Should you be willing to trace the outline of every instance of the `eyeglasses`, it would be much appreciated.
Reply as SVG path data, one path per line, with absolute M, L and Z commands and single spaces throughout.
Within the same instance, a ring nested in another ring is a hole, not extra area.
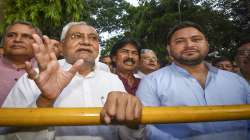
M 97 35 L 93 33 L 89 34 L 85 36 L 85 34 L 84 33 L 74 32 L 76 33 L 73 33 L 70 35 L 70 39 L 73 40 L 88 39 L 90 41 L 95 42 L 99 42 L 99 38 L 98 35 Z

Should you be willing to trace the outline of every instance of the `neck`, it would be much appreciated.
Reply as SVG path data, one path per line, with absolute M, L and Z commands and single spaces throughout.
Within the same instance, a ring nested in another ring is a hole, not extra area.
M 129 71 L 125 70 L 116 69 L 116 73 L 126 79 L 128 79 L 132 77 L 133 77 L 133 71 Z
M 204 73 L 205 75 L 208 71 L 208 69 L 204 62 L 201 63 L 196 65 L 187 65 L 181 64 L 177 62 L 175 62 L 175 64 L 185 69 L 186 70 L 192 75 L 199 73 Z
M 177 63 L 176 64 L 185 69 L 197 80 L 203 89 L 205 88 L 207 73 L 208 75 L 208 69 L 204 62 L 201 63 L 196 65 L 189 66 L 191 65 L 185 65 Z
M 5 55 L 4 57 L 10 61 L 10 62 L 16 66 L 16 68 L 25 68 L 25 63 L 26 61 L 30 61 L 31 59 L 31 58 L 20 56 L 13 56 Z
M 132 86 L 136 80 L 134 76 L 133 75 L 133 71 L 125 71 L 117 70 L 116 73 L 123 78 L 127 80 L 129 86 Z
M 141 72 L 147 75 L 148 74 L 152 72 L 151 70 L 146 70 L 140 69 Z
M 91 67 L 86 66 L 82 66 L 79 71 L 79 74 L 84 76 L 88 75 L 92 70 L 93 72 L 93 68 Z

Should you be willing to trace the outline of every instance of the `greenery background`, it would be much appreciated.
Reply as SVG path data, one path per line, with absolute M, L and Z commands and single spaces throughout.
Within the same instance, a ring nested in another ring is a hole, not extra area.
M 45 34 L 53 38 L 58 39 L 62 28 L 65 24 L 71 21 L 85 21 L 97 28 L 99 33 L 107 32 L 110 33 L 116 33 L 117 35 L 105 40 L 105 36 L 102 38 L 101 45 L 104 49 L 102 51 L 102 55 L 107 55 L 115 41 L 124 36 L 132 37 L 140 41 L 143 47 L 155 50 L 161 61 L 167 62 L 166 51 L 165 47 L 166 37 L 169 30 L 173 25 L 181 21 L 187 20 L 195 22 L 201 25 L 205 30 L 209 39 L 210 52 L 218 51 L 220 56 L 225 56 L 233 58 L 235 51 L 240 40 L 250 36 L 250 2 L 247 0 L 182 0 L 180 7 L 179 6 L 179 0 L 139 0 L 139 6 L 135 7 L 124 0 L 0 0 L 0 36 L 3 34 L 4 30 L 9 23 L 18 20 L 26 20 L 31 22 L 40 28 L 43 32 Z M 181 10 L 181 15 L 179 12 L 179 7 Z

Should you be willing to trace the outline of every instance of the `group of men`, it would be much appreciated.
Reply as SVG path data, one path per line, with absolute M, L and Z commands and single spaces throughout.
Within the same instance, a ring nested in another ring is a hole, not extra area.
M 250 40 L 248 37 L 247 39 L 243 39 L 240 43 L 239 47 L 237 50 L 235 57 L 235 63 L 230 59 L 226 57 L 220 57 L 213 60 L 212 64 L 216 67 L 224 70 L 233 72 L 237 73 L 242 76 L 250 83 L 250 65 L 249 61 L 250 57 Z
M 72 22 L 67 24 L 62 31 L 60 43 L 56 45 L 55 42 L 46 36 L 42 36 L 38 30 L 31 24 L 20 22 L 16 22 L 7 28 L 3 39 L 4 55 L 1 59 L 1 63 L 0 72 L 5 73 L 4 76 L 8 76 L 7 70 L 18 72 L 19 63 L 22 71 L 22 76 L 10 76 L 6 78 L 14 87 L 9 91 L 10 87 L 5 87 L 6 93 L 1 93 L 2 103 L 2 107 L 30 107 L 34 108 L 51 107 L 103 107 L 101 114 L 101 119 L 109 125 L 97 126 L 67 126 L 23 129 L 19 127 L 19 130 L 3 129 L 1 139 L 20 139 L 24 140 L 31 139 L 62 139 L 67 140 L 76 139 L 123 139 L 192 140 L 224 139 L 233 140 L 238 139 L 245 140 L 249 139 L 248 120 L 200 123 L 167 124 L 151 125 L 144 126 L 137 124 L 136 126 L 112 125 L 113 121 L 123 122 L 140 120 L 143 106 L 196 106 L 219 105 L 248 104 L 250 101 L 250 87 L 246 80 L 237 74 L 218 69 L 205 62 L 204 60 L 209 50 L 208 45 L 208 41 L 204 32 L 200 26 L 191 22 L 183 22 L 177 25 L 170 31 L 166 41 L 166 47 L 173 60 L 172 64 L 154 72 L 151 72 L 159 68 L 156 55 L 150 50 L 142 49 L 139 43 L 133 39 L 129 38 L 124 38 L 120 40 L 112 47 L 110 55 L 112 66 L 112 73 L 100 69 L 99 65 L 96 61 L 99 53 L 99 39 L 98 34 L 94 27 L 84 22 Z M 242 50 L 249 47 L 249 41 L 247 47 L 244 46 L 239 48 L 239 56 L 245 65 L 250 63 L 249 58 L 249 51 Z M 57 46 L 65 59 L 57 60 L 54 47 Z M 241 70 L 243 76 L 250 71 L 248 66 L 248 70 Z M 18 59 L 17 63 L 11 63 L 14 59 Z M 7 53 L 9 48 L 11 53 Z M 2 66 L 6 67 L 6 71 Z

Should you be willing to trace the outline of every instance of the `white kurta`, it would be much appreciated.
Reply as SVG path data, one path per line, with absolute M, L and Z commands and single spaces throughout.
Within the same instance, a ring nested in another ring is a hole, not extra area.
M 104 105 L 107 96 L 110 91 L 126 91 L 122 83 L 116 75 L 103 71 L 99 70 L 95 70 L 84 77 L 84 76 L 77 74 L 73 77 L 72 81 L 68 84 L 59 96 L 55 102 L 54 107 L 101 107 Z M 36 134 L 36 139 L 58 139 L 68 140 L 89 139 L 93 140 L 98 139 L 105 139 L 109 140 L 114 139 L 118 139 L 117 131 L 117 127 L 113 126 L 69 126 L 65 127 L 55 127 L 51 129 L 49 134 L 47 131 L 39 131 L 45 134 Z M 20 79 L 11 91 L 9 95 L 5 101 L 2 107 L 30 107 L 35 106 L 35 102 L 41 92 L 37 87 L 33 80 L 28 79 L 26 74 L 20 78 Z M 20 135 L 16 136 L 17 137 L 24 137 L 23 140 L 28 138 L 24 136 L 31 136 L 34 132 L 20 132 Z M 69 69 L 70 65 L 63 60 L 59 62 L 63 69 Z M 42 136 L 41 138 L 37 138 L 38 136 Z M 15 137 L 13 135 L 10 137 Z

